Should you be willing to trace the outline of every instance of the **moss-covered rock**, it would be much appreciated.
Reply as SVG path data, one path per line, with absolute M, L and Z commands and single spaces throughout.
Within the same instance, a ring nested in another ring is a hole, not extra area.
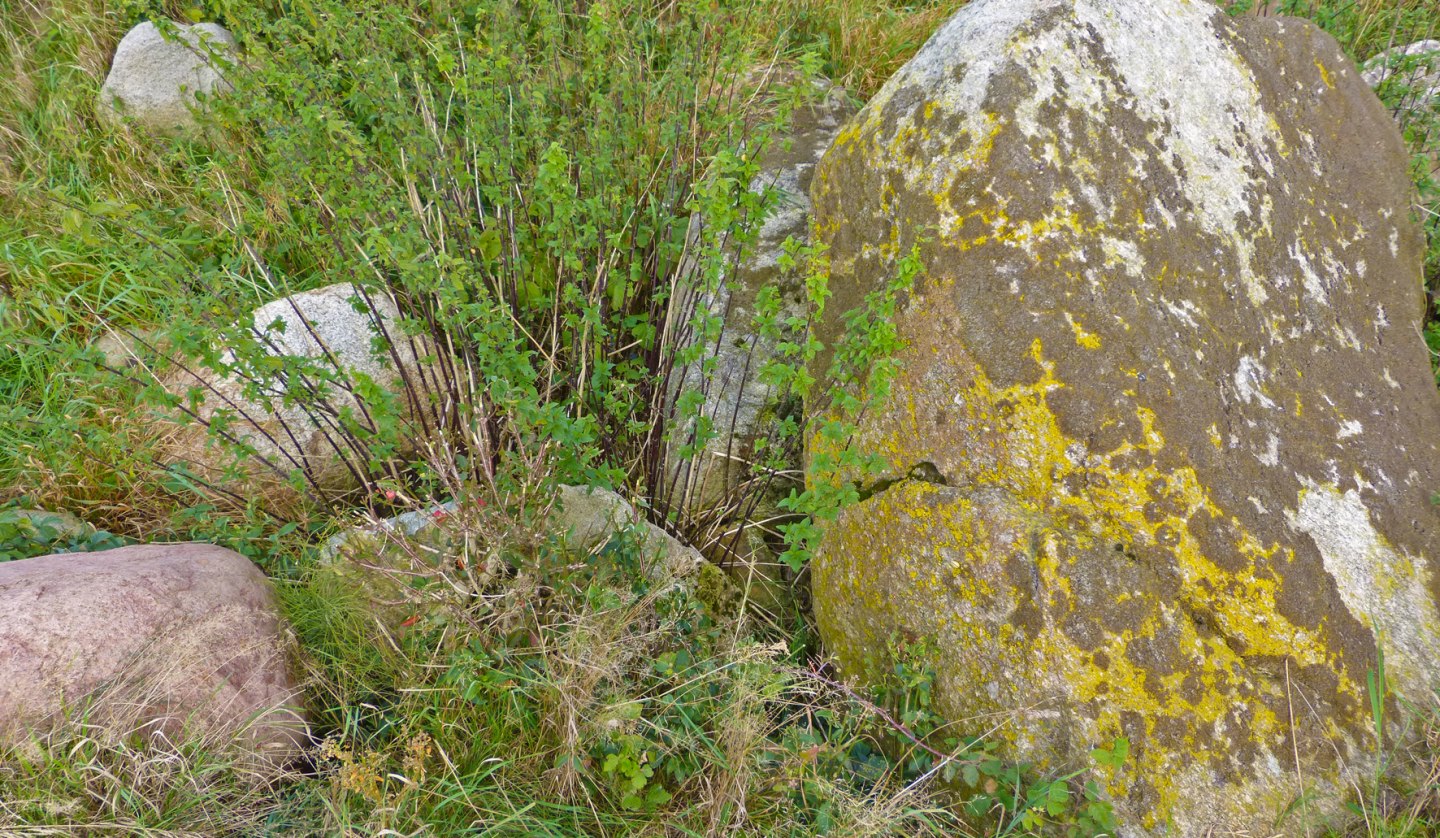
M 1429 498 L 1440 486 L 1440 408 L 1417 327 L 1422 312 L 1420 231 L 1410 216 L 1405 148 L 1391 119 L 1331 38 L 1301 20 L 1230 18 L 1196 0 L 976 0 L 952 18 L 841 134 L 817 171 L 812 191 L 817 234 L 831 249 L 833 295 L 821 336 L 831 345 L 844 313 L 895 274 L 897 259 L 917 245 L 927 271 L 897 315 L 904 368 L 884 405 L 861 418 L 856 440 L 891 459 L 895 476 L 828 528 L 814 565 L 813 590 L 821 634 L 848 674 L 864 675 L 894 636 L 936 639 L 937 703 L 956 720 L 1015 714 L 996 734 L 1043 767 L 1082 764 L 1089 749 L 1127 736 L 1132 759 L 1099 778 L 1135 834 L 1181 834 L 1264 826 L 1303 790 L 1337 792 L 1372 765 L 1376 749 L 1366 679 L 1383 653 L 1393 695 L 1425 704 L 1440 679 L 1439 514 Z

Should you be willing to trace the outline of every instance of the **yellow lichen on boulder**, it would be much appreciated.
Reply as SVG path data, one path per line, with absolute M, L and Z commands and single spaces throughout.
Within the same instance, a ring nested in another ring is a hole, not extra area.
M 1135 835 L 1265 827 L 1303 791 L 1334 799 L 1376 756 L 1366 679 L 1383 652 L 1394 697 L 1423 701 L 1440 682 L 1440 613 L 1432 562 L 1440 552 L 1440 517 L 1428 498 L 1440 485 L 1440 447 L 1420 430 L 1440 424 L 1440 408 L 1416 325 L 1421 312 L 1419 231 L 1407 216 L 1406 151 L 1386 113 L 1330 38 L 1300 20 L 1228 18 L 1207 4 L 1182 0 L 975 0 L 948 22 L 842 133 L 820 166 L 812 189 L 817 233 L 830 250 L 832 298 L 820 337 L 833 346 L 843 314 L 896 273 L 898 256 L 917 247 L 926 272 L 897 315 L 902 369 L 883 405 L 860 416 L 855 442 L 890 459 L 894 472 L 828 527 L 814 563 L 813 591 L 822 638 L 850 676 L 881 666 L 889 638 L 934 639 L 939 706 L 980 733 L 1006 712 L 1016 716 L 1000 733 L 1015 755 L 1058 769 L 1085 764 L 1088 750 L 1126 736 L 1133 756 L 1120 770 L 1099 776 Z

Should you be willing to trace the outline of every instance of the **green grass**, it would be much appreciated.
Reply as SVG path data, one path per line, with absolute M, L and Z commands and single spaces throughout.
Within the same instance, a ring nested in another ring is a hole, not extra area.
M 585 563 L 549 563 L 543 554 L 521 565 L 521 575 L 487 589 L 488 608 L 432 612 L 408 631 L 393 635 L 375 625 L 363 589 L 319 572 L 281 590 L 305 649 L 321 745 L 312 769 L 283 776 L 281 790 L 265 790 L 212 739 L 157 746 L 138 740 L 98 742 L 79 724 L 9 756 L 0 769 L 0 831 L 45 826 L 73 834 L 122 830 L 139 835 L 186 829 L 205 834 L 415 834 L 571 835 L 708 834 L 743 826 L 750 835 L 971 835 L 971 828 L 941 804 L 902 766 L 919 751 L 884 723 L 874 709 L 805 672 L 786 645 L 767 643 L 683 592 L 648 588 L 627 542 L 621 538 Z

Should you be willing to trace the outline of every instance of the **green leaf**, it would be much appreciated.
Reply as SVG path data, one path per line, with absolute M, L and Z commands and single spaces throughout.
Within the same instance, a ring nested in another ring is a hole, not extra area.
M 1062 782 L 1056 782 L 1049 785 L 1046 796 L 1045 809 L 1052 817 L 1059 817 L 1069 809 L 1070 793 L 1066 784 Z
M 1117 770 L 1128 758 L 1129 750 L 1129 740 L 1125 737 L 1117 737 L 1110 748 L 1097 748 L 1091 751 L 1091 757 L 1098 765 Z
M 498 227 L 491 227 L 483 232 L 478 238 L 478 247 L 480 255 L 485 261 L 495 261 L 501 253 L 501 239 Z

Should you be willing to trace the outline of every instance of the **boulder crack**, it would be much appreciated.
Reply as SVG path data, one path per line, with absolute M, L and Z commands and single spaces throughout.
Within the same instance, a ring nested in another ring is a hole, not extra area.
M 933 462 L 923 461 L 910 467 L 903 476 L 883 478 L 868 485 L 859 487 L 859 501 L 864 502 L 893 488 L 898 485 L 909 482 L 920 482 L 947 487 L 952 486 Z

